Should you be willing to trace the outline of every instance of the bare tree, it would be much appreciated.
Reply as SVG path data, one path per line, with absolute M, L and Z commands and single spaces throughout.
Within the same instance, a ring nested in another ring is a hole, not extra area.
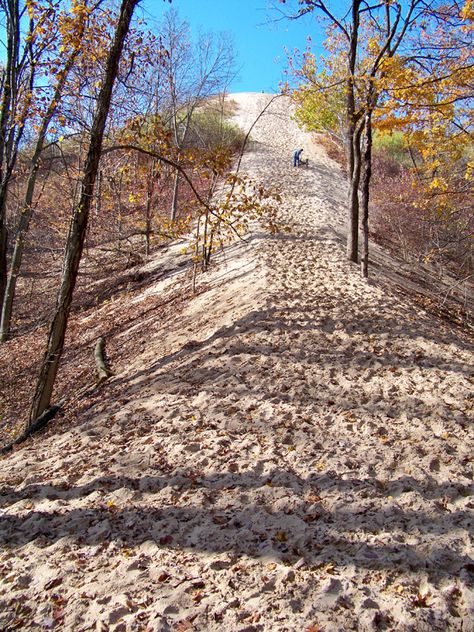
M 164 70 L 164 87 L 168 94 L 168 102 L 161 103 L 168 112 L 168 118 L 177 152 L 176 160 L 179 164 L 181 151 L 185 148 L 194 112 L 210 97 L 225 91 L 235 73 L 234 66 L 234 55 L 231 43 L 224 34 L 216 38 L 212 35 L 201 35 L 196 43 L 192 43 L 189 25 L 180 19 L 176 10 L 170 10 L 166 15 L 160 30 L 164 47 L 168 51 L 163 60 Z M 176 171 L 170 213 L 170 219 L 176 220 L 180 181 L 180 172 Z

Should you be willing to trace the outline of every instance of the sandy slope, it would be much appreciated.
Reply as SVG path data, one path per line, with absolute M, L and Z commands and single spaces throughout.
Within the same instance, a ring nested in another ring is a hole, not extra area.
M 290 121 L 287 101 L 278 99 L 253 131 L 253 150 L 245 158 L 242 169 L 283 190 L 280 218 L 294 227 L 291 233 L 272 237 L 256 230 L 245 243 L 233 245 L 206 281 L 206 291 L 161 319 L 148 314 L 136 322 L 144 341 L 134 361 L 121 367 L 74 429 L 56 427 L 1 462 L 2 477 L 0 627 L 25 629 L 170 630 L 474 630 L 472 519 L 473 502 L 472 349 L 460 334 L 380 286 L 364 282 L 344 257 L 343 238 L 345 185 L 337 167 Z M 268 99 L 267 95 L 235 95 L 240 108 L 236 119 L 247 128 Z M 297 145 L 304 147 L 311 168 L 293 169 L 290 155 Z M 161 283 L 146 295 L 168 291 Z

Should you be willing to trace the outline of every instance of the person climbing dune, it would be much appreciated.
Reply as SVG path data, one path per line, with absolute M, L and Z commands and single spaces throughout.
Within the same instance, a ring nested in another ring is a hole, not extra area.
M 301 160 L 301 154 L 303 153 L 303 149 L 296 149 L 293 155 L 293 161 L 294 167 L 300 166 Z

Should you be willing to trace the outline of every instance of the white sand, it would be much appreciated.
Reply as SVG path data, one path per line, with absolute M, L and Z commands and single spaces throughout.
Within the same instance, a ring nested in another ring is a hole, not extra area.
M 290 631 L 295 630 L 474 630 L 472 518 L 473 502 L 472 347 L 456 332 L 383 287 L 361 280 L 358 269 L 346 262 L 343 241 L 345 184 L 337 166 L 290 121 L 287 101 L 279 98 L 253 131 L 253 151 L 244 158 L 243 170 L 283 190 L 280 216 L 294 231 L 274 237 L 257 230 L 246 242 L 233 245 L 208 277 L 209 289 L 164 321 L 149 314 L 142 325 L 147 343 L 134 362 L 121 368 L 72 429 L 59 424 L 2 461 L 0 628 L 17 629 L 112 630 Z M 236 119 L 247 128 L 269 96 L 246 94 L 233 97 L 241 106 Z M 293 169 L 290 154 L 299 144 L 310 159 L 310 169 Z

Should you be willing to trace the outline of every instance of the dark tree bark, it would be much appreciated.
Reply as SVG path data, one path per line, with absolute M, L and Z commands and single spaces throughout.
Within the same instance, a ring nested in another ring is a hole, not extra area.
M 152 159 L 147 187 L 147 192 L 145 212 L 145 255 L 147 258 L 150 254 L 151 248 L 152 222 L 152 205 L 154 186 L 157 173 L 156 159 Z
M 50 327 L 46 351 L 41 366 L 30 413 L 29 426 L 50 406 L 53 388 L 63 348 L 67 325 L 87 228 L 89 214 L 94 192 L 94 186 L 100 159 L 105 126 L 110 106 L 113 88 L 118 71 L 119 62 L 134 10 L 139 0 L 122 0 L 120 11 L 113 42 L 108 55 L 105 74 L 98 98 L 92 125 L 88 154 L 86 158 L 79 202 L 74 211 L 70 226 L 66 247 L 60 286 L 58 293 L 54 315 Z
M 36 419 L 34 423 L 27 427 L 25 431 L 13 441 L 0 449 L 0 455 L 6 454 L 12 451 L 15 446 L 21 444 L 34 433 L 45 428 L 52 419 L 61 411 L 61 407 L 58 405 L 53 405 L 47 409 Z
M 347 161 L 349 182 L 348 203 L 347 253 L 348 260 L 358 263 L 359 203 L 358 195 L 361 169 L 360 158 L 360 133 L 357 129 L 357 120 L 355 90 L 355 79 L 359 33 L 361 0 L 352 0 L 352 20 L 350 30 L 348 34 L 349 38 L 348 61 L 348 74 L 346 88 Z
M 102 192 L 103 174 L 102 170 L 98 169 L 97 178 L 95 188 L 95 212 L 98 217 L 101 213 L 102 201 Z
M 5 219 L 3 216 L 0 221 L 0 299 L 5 296 L 6 284 L 6 279 L 8 271 L 7 255 L 8 243 L 8 232 L 7 228 L 5 224 Z M 0 205 L 4 203 L 0 200 Z
M 178 199 L 179 191 L 180 177 L 177 171 L 174 176 L 174 180 L 172 200 L 170 210 L 170 218 L 172 222 L 176 221 L 178 208 Z

